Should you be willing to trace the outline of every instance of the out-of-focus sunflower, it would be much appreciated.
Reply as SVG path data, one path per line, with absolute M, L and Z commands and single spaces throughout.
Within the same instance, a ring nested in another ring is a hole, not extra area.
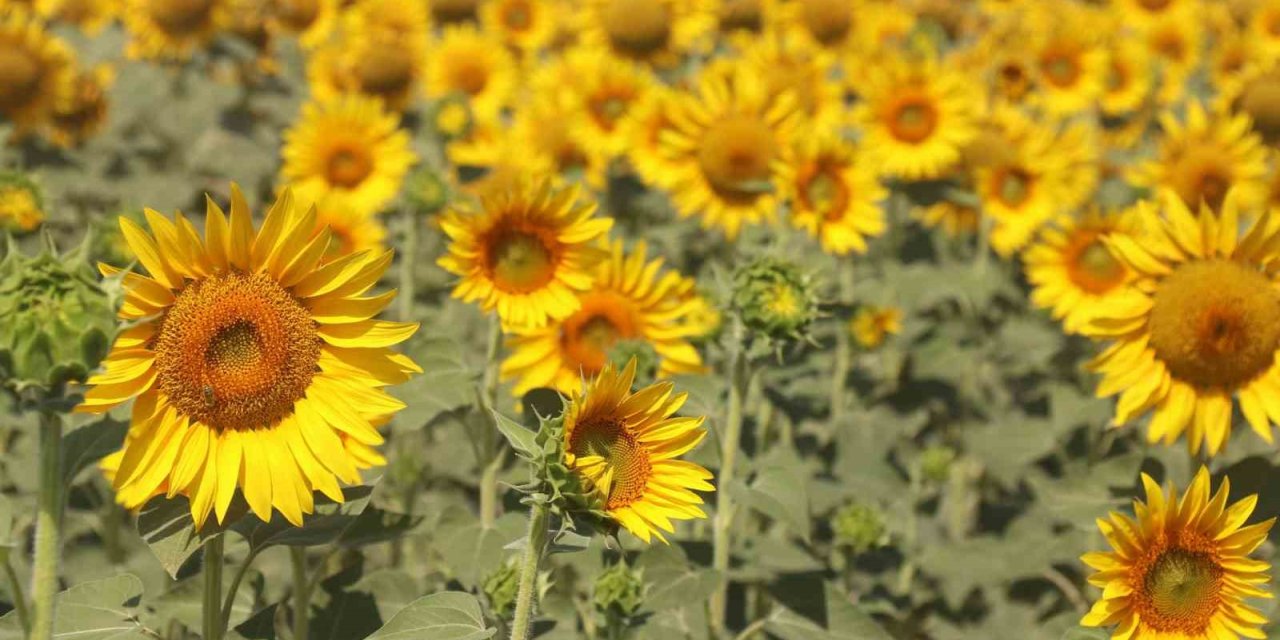
M 1134 213 L 1127 211 L 1106 214 L 1096 211 L 1090 211 L 1077 218 L 1064 217 L 1059 224 L 1045 229 L 1037 241 L 1022 254 L 1026 275 L 1032 286 L 1031 301 L 1039 307 L 1049 310 L 1053 318 L 1061 321 L 1067 333 L 1078 333 L 1100 310 L 1128 295 L 1125 287 L 1133 280 L 1133 273 L 1116 257 L 1102 239 L 1107 236 L 1121 234 L 1134 237 L 1138 231 Z
M 709 48 L 712 34 L 715 27 L 714 0 L 584 0 L 578 15 L 581 42 L 590 46 L 607 48 L 615 55 L 663 68 L 674 66 L 687 55 Z
M 803 129 L 816 135 L 837 131 L 844 124 L 846 111 L 842 84 L 834 79 L 836 57 L 820 48 L 797 38 L 780 36 L 774 37 L 762 37 L 743 47 L 741 61 L 725 59 L 724 64 L 742 64 L 761 77 L 768 91 L 775 97 L 788 92 L 793 95 L 804 118 Z
M 448 26 L 440 38 L 431 44 L 427 54 L 425 86 L 428 97 L 436 99 L 453 94 L 460 94 L 468 97 L 472 111 L 479 117 L 497 116 L 507 105 L 516 86 L 517 69 L 515 60 L 501 42 L 471 26 Z
M 1179 19 L 1194 19 L 1201 8 L 1200 0 L 1112 0 L 1111 4 L 1117 13 L 1117 19 L 1120 23 L 1136 27 L 1140 29 L 1150 27 L 1152 23 L 1172 18 Z
M 45 218 L 42 200 L 38 189 L 29 179 L 9 174 L 0 174 L 0 229 L 15 234 L 24 234 L 34 231 L 41 225 Z
M 359 0 L 341 13 L 342 30 L 405 47 L 414 52 L 421 52 L 427 49 L 430 37 L 430 15 L 423 3 L 416 0 Z
M 117 0 L 35 0 L 35 9 L 44 19 L 72 25 L 91 36 L 99 33 L 118 16 L 119 6 Z
M 833 133 L 797 142 L 796 151 L 780 182 L 782 193 L 790 203 L 790 220 L 794 226 L 819 239 L 824 250 L 835 255 L 866 252 L 866 239 L 883 233 L 886 228 L 885 218 L 881 205 L 888 195 L 873 168 L 856 153 L 853 145 Z
M 1171 188 L 1182 197 L 1187 206 L 1195 208 L 1204 200 L 1214 210 L 1220 208 L 1228 191 L 1234 188 L 1247 206 L 1256 204 L 1264 193 L 1267 164 L 1266 150 L 1258 136 L 1250 131 L 1250 121 L 1244 114 L 1231 115 L 1219 112 L 1210 113 L 1198 103 L 1188 105 L 1185 122 L 1181 122 L 1171 113 L 1162 113 L 1159 120 L 1163 130 L 1157 157 L 1133 168 L 1129 177 L 1137 185 L 1154 189 Z
M 378 99 L 353 94 L 304 105 L 299 121 L 284 133 L 282 183 L 292 186 L 300 201 L 316 202 L 327 196 L 339 197 L 349 206 L 361 213 L 375 213 L 394 198 L 406 173 L 417 160 L 409 145 L 408 133 L 398 129 L 398 117 L 384 110 Z
M 340 197 L 330 196 L 316 203 L 315 234 L 325 233 L 326 228 L 331 237 L 326 258 L 333 259 L 361 252 L 380 254 L 385 250 L 384 242 L 387 234 L 386 228 L 376 215 L 361 212 L 345 204 Z M 306 207 L 307 203 L 299 201 L 301 206 Z
M 497 35 L 502 41 L 527 55 L 532 55 L 549 47 L 558 35 L 561 21 L 566 17 L 566 7 L 558 0 L 491 0 L 480 8 L 481 24 L 488 33 Z
M 338 23 L 339 7 L 339 0 L 270 0 L 269 6 L 270 26 L 277 31 L 295 36 L 301 48 L 312 50 L 324 43 L 332 36 Z
M 574 392 L 563 414 L 565 465 L 584 480 L 607 515 L 646 543 L 654 536 L 666 543 L 662 532 L 674 533 L 671 521 L 707 517 L 699 506 L 704 500 L 692 491 L 714 491 L 711 473 L 697 464 L 677 459 L 698 445 L 706 435 L 702 417 L 674 417 L 687 399 L 687 393 L 675 393 L 670 382 L 657 383 L 632 393 L 637 361 L 633 358 L 621 372 L 611 365 Z
M 1266 56 L 1274 58 L 1280 56 L 1280 3 L 1275 0 L 1261 0 L 1255 8 L 1247 26 L 1248 33 L 1253 41 L 1264 52 Z
M 428 0 L 426 4 L 430 10 L 430 14 L 435 21 L 441 24 L 452 24 L 470 22 L 475 22 L 479 17 L 479 7 L 482 0 Z
M 22 133 L 38 127 L 47 121 L 58 100 L 58 92 L 73 73 L 74 55 L 66 45 L 46 32 L 41 23 L 25 10 L 19 9 L 0 10 L 0 116 L 13 123 L 18 132 Z
M 397 111 L 407 108 L 418 93 L 425 71 L 424 59 L 426 48 L 423 38 L 415 36 L 402 37 L 394 35 L 395 30 L 371 28 L 363 31 L 344 29 L 338 37 L 329 40 L 310 54 L 307 61 L 307 74 L 312 96 L 315 100 L 328 101 L 348 93 L 357 93 L 381 99 L 388 108 Z
M 209 44 L 218 32 L 226 26 L 230 17 L 224 0 L 124 0 L 122 17 L 130 38 L 126 51 L 131 58 L 184 60 L 190 58 L 193 52 Z
M 439 259 L 438 264 L 461 279 L 453 290 L 453 296 L 467 302 L 477 302 L 484 312 L 496 311 L 505 328 L 538 327 L 569 317 L 581 307 L 577 295 L 591 288 L 596 267 L 607 254 L 594 244 L 610 230 L 612 218 L 594 217 L 595 205 L 580 203 L 577 187 L 558 190 L 545 181 L 535 184 L 523 179 L 502 190 L 492 189 L 481 194 L 480 211 L 451 209 L 440 218 L 441 229 L 451 238 L 447 254 Z
M 738 45 L 747 45 L 763 34 L 775 31 L 778 26 L 781 14 L 779 0 L 715 0 L 714 12 L 719 34 L 729 42 Z
M 1060 172 L 1066 168 L 1055 160 L 1052 132 L 1026 121 L 1022 130 L 1009 132 L 1007 156 L 976 169 L 974 179 L 975 190 L 982 203 L 983 212 L 995 222 L 991 232 L 991 246 L 999 255 L 1007 257 L 1022 248 L 1033 236 L 1038 229 L 1060 213 L 1062 205 L 1062 184 Z
M 384 440 L 377 428 L 405 405 L 382 390 L 421 371 L 412 361 L 390 349 L 416 332 L 417 324 L 372 320 L 394 298 L 394 292 L 365 297 L 391 261 L 391 253 L 354 255 L 323 264 L 329 234 L 314 235 L 314 216 L 298 208 L 286 190 L 255 233 L 247 202 L 233 184 L 230 219 L 209 199 L 204 240 L 181 213 L 173 221 L 149 209 L 146 213 L 152 234 L 122 217 L 121 230 L 147 274 L 125 273 L 127 296 L 119 316 L 133 324 L 117 338 L 100 374 L 91 377 L 79 412 L 102 413 L 133 399 L 131 425 L 122 450 L 104 460 L 120 505 L 136 510 L 156 495 L 187 496 L 195 525 L 204 526 L 212 513 L 222 523 L 237 489 L 260 520 L 270 520 L 274 509 L 296 526 L 314 509 L 313 490 L 341 503 L 340 483 L 359 483 L 359 470 L 386 463 L 374 448 Z M 120 270 L 101 264 L 104 275 Z
M 1158 67 L 1160 81 L 1156 94 L 1158 102 L 1163 105 L 1173 105 L 1185 99 L 1188 82 L 1199 67 L 1203 56 L 1204 26 L 1196 21 L 1169 16 L 1160 18 L 1149 26 L 1141 36 Z
M 629 255 L 623 251 L 621 241 L 614 241 L 609 250 L 609 257 L 596 268 L 594 286 L 577 294 L 578 308 L 569 316 L 542 328 L 518 330 L 506 341 L 511 354 L 501 365 L 502 379 L 517 378 L 514 392 L 518 397 L 534 387 L 551 387 L 568 394 L 576 388 L 582 376 L 595 377 L 608 363 L 610 348 L 622 341 L 634 341 L 648 344 L 660 359 L 658 377 L 663 378 L 682 373 L 697 373 L 703 370 L 702 357 L 689 341 L 698 329 L 686 320 L 696 309 L 692 294 L 693 281 L 673 271 L 662 271 L 662 258 L 646 261 L 646 245 L 641 241 Z
M 1131 114 L 1144 106 L 1152 94 L 1155 80 L 1155 71 L 1149 51 L 1139 43 L 1129 39 L 1123 39 L 1111 44 L 1108 61 L 1108 71 L 1099 101 L 1099 105 L 1104 115 L 1112 117 L 1120 117 Z
M 581 135 L 586 127 L 576 126 L 574 116 L 577 112 L 564 96 L 540 94 L 522 104 L 513 116 L 509 131 L 500 132 L 503 155 L 520 154 L 526 156 L 516 162 L 536 168 L 538 172 L 554 174 L 558 182 L 582 181 L 596 189 L 604 188 L 610 157 L 604 145 L 596 144 L 592 138 Z
M 880 5 L 870 9 L 866 0 L 795 0 L 783 5 L 780 20 L 783 29 L 789 34 L 819 47 L 834 51 L 851 49 L 857 45 L 857 40 L 860 35 L 859 21 L 874 12 L 881 10 Z
M 114 79 L 114 72 L 110 66 L 100 65 L 90 70 L 80 71 L 69 77 L 59 92 L 59 97 L 51 117 L 50 139 L 57 145 L 64 148 L 74 147 L 100 132 L 105 122 L 108 109 L 107 91 Z
M 873 349 L 878 347 L 885 341 L 888 336 L 900 333 L 902 329 L 902 310 L 896 307 L 883 307 L 871 305 L 862 305 L 850 321 L 848 328 L 857 343 L 865 349 Z
M 919 220 L 928 228 L 940 228 L 949 236 L 953 237 L 971 234 L 977 231 L 980 225 L 982 212 L 976 207 L 966 203 L 954 202 L 946 199 L 926 206 L 913 208 L 912 217 Z
M 869 81 L 861 90 L 862 101 L 854 108 L 854 118 L 862 126 L 864 134 L 861 144 L 872 162 L 887 175 L 911 180 L 937 178 L 960 158 L 960 149 L 977 134 L 976 119 L 981 100 L 971 81 L 945 65 L 931 59 L 910 61 L 899 59 L 869 72 Z
M 1280 58 L 1252 61 L 1238 74 L 1220 83 L 1215 109 L 1245 114 L 1249 117 L 1255 131 L 1268 143 L 1274 145 L 1280 138 Z
M 224 0 L 227 6 L 228 20 L 225 32 L 237 37 L 252 48 L 256 55 L 251 66 L 241 65 L 241 73 L 258 74 L 276 74 L 281 66 L 275 55 L 275 31 L 269 27 L 270 15 L 270 7 L 262 0 Z
M 651 72 L 639 63 L 613 57 L 607 50 L 584 48 L 569 51 L 555 63 L 543 67 L 533 80 L 533 91 L 547 95 L 559 96 L 571 112 L 574 134 L 585 143 L 601 147 L 604 155 L 612 157 L 623 153 L 628 145 L 625 133 L 620 125 L 632 107 L 641 101 L 656 84 Z
M 744 225 L 774 220 L 779 199 L 777 193 L 779 176 L 785 169 L 799 115 L 794 93 L 772 94 L 760 77 L 745 67 L 721 67 L 707 71 L 700 77 L 696 93 L 682 94 L 668 113 L 672 126 L 661 134 L 662 151 L 676 163 L 672 175 L 660 181 L 669 186 L 678 214 L 683 217 L 700 216 L 703 228 L 720 228 L 732 240 Z
M 1093 13 L 1074 4 L 1066 5 L 1047 5 L 1032 14 L 1034 18 L 1024 32 L 1031 40 L 1030 46 L 1037 82 L 1034 100 L 1050 114 L 1059 116 L 1072 115 L 1090 109 L 1103 93 L 1108 73 L 1106 52 L 1098 36 L 1101 26 L 1097 17 Z
M 1262 587 L 1270 581 L 1270 563 L 1248 557 L 1266 540 L 1275 518 L 1245 526 L 1258 501 L 1254 494 L 1228 506 L 1230 482 L 1225 476 L 1216 494 L 1210 495 L 1210 472 L 1202 466 L 1181 498 L 1172 484 L 1165 491 L 1146 473 L 1141 474 L 1147 500 L 1134 502 L 1135 518 L 1114 511 L 1096 523 L 1113 550 L 1083 554 L 1081 561 L 1096 571 L 1087 580 L 1104 592 L 1080 623 L 1089 627 L 1113 627 L 1111 638 L 1208 640 L 1214 638 L 1264 638 L 1265 615 L 1245 602 L 1246 598 L 1272 598 Z
M 629 109 L 627 114 L 619 125 L 626 143 L 627 159 L 631 167 L 643 182 L 651 186 L 661 186 L 676 175 L 680 166 L 679 161 L 666 155 L 661 143 L 663 132 L 675 127 L 670 117 L 677 95 L 675 91 L 664 85 L 657 85 L 643 98 Z
M 1273 277 L 1277 255 L 1274 249 L 1280 228 L 1269 212 L 1263 212 L 1242 232 L 1236 194 L 1229 192 L 1218 214 L 1203 206 L 1196 217 L 1176 192 L 1161 191 L 1158 207 L 1144 201 L 1136 210 L 1144 233 L 1140 241 L 1124 235 L 1107 236 L 1103 241 L 1118 259 L 1138 276 L 1133 286 L 1107 304 L 1098 307 L 1094 319 L 1082 328 L 1084 334 L 1113 343 L 1089 365 L 1102 375 L 1096 394 L 1101 397 L 1120 394 L 1114 424 L 1123 425 L 1150 411 L 1148 440 L 1171 443 L 1186 431 L 1189 451 L 1205 449 L 1210 456 L 1222 450 L 1231 432 L 1233 399 L 1237 399 L 1248 424 L 1267 442 L 1272 442 L 1271 424 L 1280 421 L 1280 407 L 1272 399 L 1280 390 L 1280 367 L 1275 366 L 1280 345 L 1280 291 Z

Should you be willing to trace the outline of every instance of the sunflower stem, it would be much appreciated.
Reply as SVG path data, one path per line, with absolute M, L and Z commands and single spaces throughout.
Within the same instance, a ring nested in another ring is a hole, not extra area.
M 402 322 L 411 322 L 413 318 L 415 295 L 415 272 L 418 241 L 418 222 L 414 208 L 406 205 L 402 210 L 403 237 L 402 242 L 402 252 L 399 269 L 398 314 Z
M 836 344 L 830 393 L 830 420 L 833 430 L 842 423 L 845 414 L 846 396 L 846 383 L 852 358 L 852 352 L 849 331 L 844 318 L 839 318 L 835 330 Z M 837 265 L 839 296 L 840 305 L 851 308 L 854 282 L 853 261 L 838 261 Z
M 309 633 L 309 616 L 311 593 L 311 583 L 307 569 L 306 551 L 304 547 L 298 546 L 291 546 L 290 551 L 294 585 L 293 622 L 293 640 L 307 640 Z
M 219 636 L 230 626 L 230 618 L 232 614 L 236 596 L 241 583 L 256 556 L 256 552 L 251 550 L 233 576 L 228 590 L 223 601 L 220 617 Z
M 505 458 L 505 450 L 499 449 L 498 453 L 484 469 L 480 481 L 480 517 L 482 526 L 486 529 L 492 528 L 496 519 L 497 511 L 498 475 Z
M 25 634 L 29 634 L 31 626 L 30 616 L 24 590 L 15 570 L 6 554 L 3 564 L 5 581 L 13 600 L 13 604 L 16 614 Z
M 53 636 L 55 599 L 58 589 L 58 573 L 60 534 L 62 519 L 61 457 L 62 425 L 60 416 L 52 410 L 42 409 L 40 413 L 39 438 L 39 485 L 32 586 L 34 616 L 30 636 L 34 640 L 49 640 Z
M 205 541 L 203 548 L 203 591 L 202 623 L 204 640 L 222 640 L 224 629 L 222 605 L 222 579 L 224 552 L 224 539 L 222 535 L 217 535 Z
M 709 620 L 714 636 L 719 637 L 725 630 L 729 581 L 728 574 L 731 545 L 731 530 L 735 507 L 727 489 L 733 480 L 736 460 L 743 423 L 743 409 L 744 399 L 750 383 L 749 367 L 744 352 L 745 331 L 741 322 L 735 319 L 728 372 L 728 397 L 724 436 L 721 443 L 721 466 L 717 484 L 723 489 L 717 493 L 717 504 L 713 534 L 713 568 L 721 575 L 721 581 L 716 591 L 711 595 Z
M 539 567 L 547 539 L 549 508 L 546 503 L 534 503 L 531 508 L 529 528 L 526 543 L 520 565 L 520 570 L 515 610 L 511 627 L 511 640 L 527 640 L 530 636 L 536 600 L 536 584 Z
M 489 461 L 483 469 L 479 486 L 480 516 L 482 526 L 489 529 L 496 520 L 498 501 L 498 488 L 497 477 L 505 458 L 503 442 L 491 420 L 486 420 L 489 424 L 486 431 L 484 451 L 488 458 L 477 458 L 477 464 L 483 464 L 485 459 Z M 486 354 L 486 364 L 483 377 L 483 385 L 480 397 L 480 410 L 486 415 L 493 411 L 496 405 L 499 380 L 500 349 L 502 332 L 500 320 L 494 313 L 490 318 L 490 326 Z

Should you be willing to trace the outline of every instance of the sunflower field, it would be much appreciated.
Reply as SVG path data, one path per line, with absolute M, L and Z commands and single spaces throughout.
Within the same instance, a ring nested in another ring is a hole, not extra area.
M 1280 638 L 1280 617 L 1270 584 L 1280 503 L 1280 0 L 0 0 L 0 639 L 73 640 L 1212 640 Z

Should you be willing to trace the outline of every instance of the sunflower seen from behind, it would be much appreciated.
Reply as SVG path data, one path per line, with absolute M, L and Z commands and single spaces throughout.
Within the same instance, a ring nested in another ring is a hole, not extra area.
M 781 182 L 781 189 L 790 205 L 789 216 L 791 223 L 819 240 L 824 251 L 836 255 L 866 252 L 868 238 L 882 234 L 887 228 L 882 203 L 888 196 L 888 192 L 880 183 L 877 174 L 854 148 L 853 144 L 835 135 L 825 135 L 800 141 Z
M 581 478 L 608 517 L 646 543 L 654 537 L 667 543 L 664 533 L 674 533 L 673 521 L 707 517 L 700 506 L 704 500 L 694 491 L 713 492 L 712 474 L 701 466 L 678 458 L 698 445 L 705 436 L 704 418 L 675 416 L 687 399 L 687 393 L 675 393 L 672 382 L 659 382 L 634 392 L 632 387 L 636 371 L 635 358 L 621 371 L 609 364 L 572 394 L 563 416 L 565 466 Z
M 481 193 L 479 211 L 451 209 L 442 216 L 439 224 L 450 240 L 447 254 L 439 259 L 438 265 L 460 278 L 451 295 L 466 302 L 476 302 L 484 312 L 496 312 L 506 328 L 545 326 L 548 322 L 566 318 L 579 309 L 577 294 L 593 286 L 595 268 L 607 255 L 595 243 L 612 228 L 612 218 L 595 217 L 595 204 L 581 202 L 578 188 L 556 189 L 546 182 L 535 183 L 523 178 Z
M 136 510 L 156 495 L 188 497 L 192 519 L 200 527 L 212 516 L 223 522 L 235 493 L 240 490 L 253 513 L 266 522 L 275 510 L 295 526 L 314 508 L 313 490 L 341 503 L 341 485 L 360 482 L 359 470 L 385 463 L 375 447 L 384 441 L 377 428 L 405 405 L 382 390 L 421 370 L 408 358 L 391 350 L 416 332 L 418 324 L 375 320 L 396 293 L 369 294 L 391 262 L 392 254 L 362 252 L 325 262 L 330 233 L 314 233 L 315 210 L 302 211 L 287 189 L 268 211 L 260 228 L 255 231 L 248 203 L 233 184 L 230 217 L 209 199 L 202 238 L 181 212 L 172 219 L 147 209 L 149 232 L 125 217 L 120 220 L 122 233 L 146 274 L 126 273 L 123 280 L 127 295 L 119 317 L 131 324 L 116 340 L 102 372 L 92 377 L 78 412 L 99 414 L 133 400 L 131 425 L 122 450 L 104 461 L 121 505 Z M 105 276 L 120 270 L 101 264 Z
M 1265 540 L 1276 519 L 1245 525 L 1259 501 L 1255 494 L 1229 505 L 1230 481 L 1224 477 L 1216 493 L 1211 493 L 1209 471 L 1202 466 L 1181 497 L 1172 485 L 1163 490 L 1147 473 L 1141 476 L 1147 500 L 1134 500 L 1134 516 L 1113 512 L 1096 523 L 1112 550 L 1085 553 L 1080 560 L 1097 572 L 1088 577 L 1091 584 L 1104 590 L 1101 597 L 1081 621 L 1087 627 L 1111 627 L 1112 639 L 1151 640 L 1200 640 L 1267 637 L 1261 628 L 1267 621 L 1261 611 L 1246 603 L 1246 599 L 1273 597 L 1263 588 L 1270 580 L 1271 563 L 1249 557 Z
M 1021 254 L 1027 278 L 1032 285 L 1031 300 L 1036 306 L 1049 310 L 1053 318 L 1061 321 L 1067 333 L 1077 333 L 1103 308 L 1126 295 L 1126 286 L 1133 280 L 1133 273 L 1106 245 L 1103 238 L 1119 234 L 1133 236 L 1138 232 L 1136 216 L 1131 210 L 1112 213 L 1090 211 L 1076 218 L 1065 218 L 1058 224 L 1044 228 L 1036 241 Z
M 1143 232 L 1140 239 L 1114 234 L 1103 238 L 1108 250 L 1136 275 L 1134 283 L 1106 304 L 1099 306 L 1093 319 L 1082 328 L 1085 335 L 1111 343 L 1089 366 L 1101 375 L 1096 392 L 1099 397 L 1119 395 L 1114 423 L 1121 426 L 1151 412 L 1147 440 L 1171 443 L 1185 433 L 1189 449 L 1215 455 L 1224 448 L 1232 429 L 1233 407 L 1237 402 L 1250 427 L 1267 442 L 1272 442 L 1271 424 L 1280 422 L 1280 405 L 1274 401 L 1280 390 L 1280 367 L 1275 366 L 1280 344 L 1280 291 L 1273 277 L 1280 226 L 1270 212 L 1264 212 L 1245 228 L 1234 191 L 1228 194 L 1219 214 L 1202 205 L 1196 216 L 1175 192 L 1163 191 L 1157 203 L 1141 202 L 1135 212 Z
M 386 111 L 379 100 L 356 93 L 304 104 L 299 120 L 284 133 L 282 183 L 291 186 L 301 202 L 316 202 L 328 197 L 341 199 L 345 205 L 361 213 L 370 214 L 377 212 L 395 197 L 406 173 L 418 160 L 410 148 L 408 134 L 400 129 L 397 116 Z

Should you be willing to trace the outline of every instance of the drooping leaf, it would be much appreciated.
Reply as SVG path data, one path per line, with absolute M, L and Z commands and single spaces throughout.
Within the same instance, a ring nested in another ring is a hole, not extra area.
M 429 638 L 433 640 L 482 640 L 492 637 L 497 633 L 497 629 L 488 627 L 483 618 L 478 600 L 471 594 L 460 592 L 443 592 L 426 596 L 415 601 L 400 611 L 380 629 L 370 636 L 368 640 L 415 640 Z

